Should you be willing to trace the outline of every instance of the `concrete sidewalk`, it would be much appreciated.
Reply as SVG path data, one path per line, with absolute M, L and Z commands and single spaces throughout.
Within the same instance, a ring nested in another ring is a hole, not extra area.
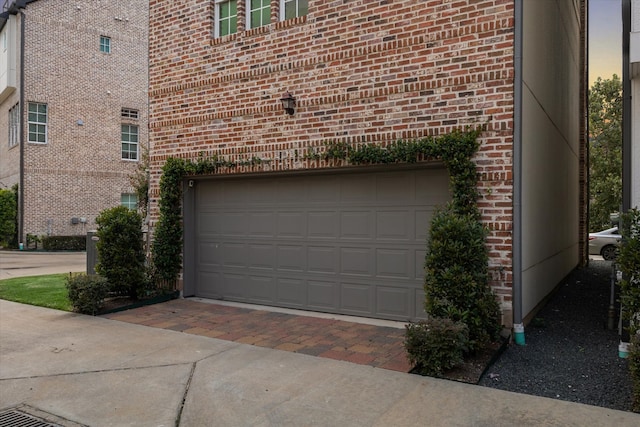
M 518 394 L 339 361 L 115 321 L 19 304 L 0 300 L 0 410 L 27 404 L 26 412 L 36 409 L 51 414 L 68 425 L 109 426 L 414 426 L 541 426 L 636 426 L 640 425 L 640 415 L 561 401 Z

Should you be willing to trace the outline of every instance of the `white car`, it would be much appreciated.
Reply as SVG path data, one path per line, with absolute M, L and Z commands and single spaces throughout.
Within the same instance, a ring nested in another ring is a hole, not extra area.
M 612 260 L 616 258 L 622 237 L 619 233 L 618 227 L 614 227 L 609 229 L 594 233 L 589 233 L 589 255 L 601 255 L 606 260 Z

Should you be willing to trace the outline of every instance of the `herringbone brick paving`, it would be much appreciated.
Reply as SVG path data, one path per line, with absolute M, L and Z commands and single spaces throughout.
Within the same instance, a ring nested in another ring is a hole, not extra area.
M 411 368 L 403 347 L 404 329 L 363 324 L 338 320 L 235 307 L 184 299 L 175 299 L 167 302 L 104 315 L 103 317 L 115 320 L 171 330 L 263 347 L 340 360 L 397 371 L 408 372 Z

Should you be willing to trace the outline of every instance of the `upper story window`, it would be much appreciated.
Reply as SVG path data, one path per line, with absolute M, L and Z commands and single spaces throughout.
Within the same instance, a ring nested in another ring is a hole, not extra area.
M 47 104 L 42 103 L 28 102 L 28 142 L 35 143 L 40 143 L 44 144 L 47 143 Z
M 109 37 L 104 36 L 100 36 L 100 52 L 107 53 L 111 53 L 111 38 Z
M 137 125 L 121 124 L 121 159 L 126 160 L 138 160 L 138 139 L 139 129 Z
M 307 15 L 308 11 L 308 0 L 280 0 L 280 19 L 284 20 Z
M 266 25 L 270 24 L 270 17 L 271 13 L 270 0 L 246 0 L 247 4 L 246 11 L 247 9 L 246 22 L 247 29 L 255 28 Z
M 121 205 L 131 210 L 136 210 L 137 208 L 138 202 L 136 194 L 128 193 L 121 193 Z
M 237 31 L 237 0 L 216 0 L 215 7 L 215 36 L 220 37 L 236 33 Z
M 121 116 L 123 119 L 127 119 L 136 120 L 139 118 L 139 114 L 138 110 L 134 109 L 126 108 L 122 108 L 121 111 Z
M 15 104 L 14 106 L 9 109 L 9 121 L 8 119 L 9 127 L 8 144 L 10 148 L 11 147 L 18 145 L 19 141 L 20 114 L 19 108 L 19 104 Z

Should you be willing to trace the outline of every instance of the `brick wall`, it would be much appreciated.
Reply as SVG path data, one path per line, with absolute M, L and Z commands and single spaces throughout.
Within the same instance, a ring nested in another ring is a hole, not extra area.
M 30 3 L 26 8 L 25 43 L 25 101 L 47 103 L 49 112 L 48 144 L 25 144 L 25 234 L 82 234 L 95 227 L 95 218 L 101 210 L 120 204 L 120 193 L 133 192 L 128 179 L 139 163 L 121 160 L 120 128 L 122 107 L 139 110 L 139 119 L 131 123 L 139 124 L 141 145 L 146 147 L 148 139 L 147 88 L 148 2 L 141 0 L 122 0 L 115 2 L 88 0 L 49 0 Z M 111 54 L 99 52 L 100 35 L 111 37 Z M 88 224 L 71 225 L 72 217 L 87 217 Z
M 162 165 L 168 156 L 194 158 L 200 153 L 221 155 L 230 160 L 269 159 L 269 163 L 226 170 L 225 173 L 264 172 L 339 167 L 331 162 L 303 160 L 308 147 L 322 147 L 325 141 L 384 144 L 397 140 L 442 134 L 461 127 L 488 122 L 488 129 L 481 137 L 482 146 L 475 160 L 479 164 L 482 218 L 491 230 L 488 240 L 491 257 L 492 284 L 508 309 L 511 296 L 512 165 L 513 119 L 513 0 L 464 1 L 360 0 L 309 1 L 309 15 L 278 23 L 278 0 L 272 1 L 272 24 L 245 32 L 240 18 L 238 34 L 214 39 L 213 2 L 189 0 L 165 1 L 151 0 L 150 5 L 150 129 L 152 188 L 152 213 L 156 218 L 158 185 Z M 284 114 L 279 100 L 286 90 L 298 99 L 294 116 Z M 239 0 L 239 14 L 245 9 Z

